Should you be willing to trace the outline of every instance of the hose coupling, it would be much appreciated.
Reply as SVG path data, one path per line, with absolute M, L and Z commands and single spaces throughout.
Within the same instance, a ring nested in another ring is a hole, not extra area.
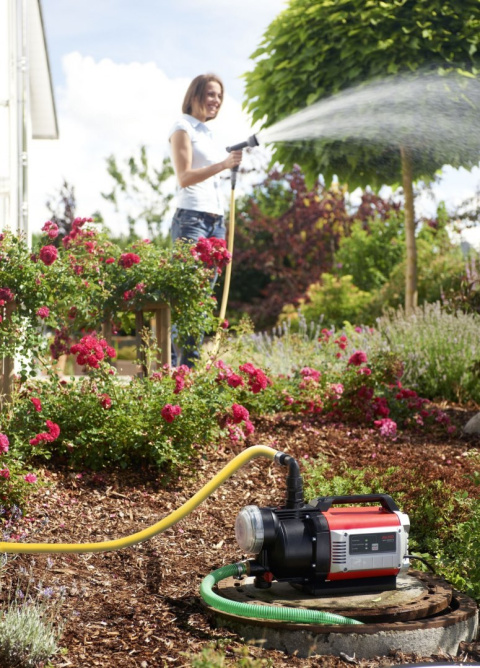
M 236 562 L 236 563 L 232 565 L 237 569 L 237 573 L 232 576 L 236 579 L 241 579 L 245 574 L 249 576 L 249 561 L 246 562 L 244 561 L 241 562 Z

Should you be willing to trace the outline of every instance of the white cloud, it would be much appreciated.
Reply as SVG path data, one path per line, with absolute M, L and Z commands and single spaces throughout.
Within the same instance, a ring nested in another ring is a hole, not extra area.
M 168 130 L 181 112 L 181 105 L 189 80 L 181 78 L 170 79 L 153 63 L 117 64 L 107 58 L 98 62 L 77 53 L 70 53 L 63 58 L 65 84 L 56 94 L 61 138 L 57 141 L 32 141 L 30 156 L 30 226 L 33 231 L 38 231 L 48 217 L 45 200 L 56 192 L 64 179 L 75 186 L 78 215 L 88 216 L 98 209 L 102 211 L 111 227 L 118 230 L 126 215 L 115 216 L 111 205 L 102 198 L 100 193 L 108 191 L 113 184 L 106 170 L 106 158 L 113 153 L 120 162 L 137 152 L 141 144 L 148 146 L 150 159 L 158 166 L 168 151 Z M 246 139 L 252 132 L 248 120 L 239 103 L 229 96 L 227 92 L 224 104 L 217 120 L 211 123 L 221 145 L 226 145 Z

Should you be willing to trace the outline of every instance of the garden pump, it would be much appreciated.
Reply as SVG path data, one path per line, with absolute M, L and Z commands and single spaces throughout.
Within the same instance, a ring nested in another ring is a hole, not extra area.
M 227 147 L 225 151 L 230 152 L 243 149 L 249 147 L 254 147 L 259 145 L 256 135 L 251 135 L 247 140 L 231 146 Z M 231 170 L 231 187 L 233 191 L 235 189 L 237 173 L 238 173 L 238 167 L 236 167 Z
M 287 481 L 287 499 L 284 507 L 278 508 L 247 506 L 241 510 L 236 520 L 235 531 L 238 544 L 245 554 L 254 554 L 255 558 L 249 561 L 247 571 L 256 576 L 254 583 L 257 588 L 269 588 L 273 580 L 290 583 L 294 587 L 313 595 L 333 593 L 362 593 L 395 589 L 397 575 L 408 570 L 408 535 L 410 526 L 408 516 L 401 512 L 391 497 L 384 494 L 321 497 L 306 504 L 300 497 L 301 484 L 296 475 L 296 466 L 287 461 L 290 471 Z M 292 460 L 287 454 L 279 453 L 276 459 L 280 456 Z

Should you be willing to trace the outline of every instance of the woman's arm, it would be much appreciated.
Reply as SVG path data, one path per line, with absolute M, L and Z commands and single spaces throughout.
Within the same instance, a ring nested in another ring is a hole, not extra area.
M 196 169 L 192 169 L 192 146 L 191 141 L 187 133 L 183 130 L 177 130 L 172 135 L 170 139 L 172 147 L 172 155 L 175 170 L 180 187 L 184 188 L 201 182 L 213 176 L 226 169 L 232 169 L 240 164 L 242 157 L 242 151 L 232 151 L 224 161 Z

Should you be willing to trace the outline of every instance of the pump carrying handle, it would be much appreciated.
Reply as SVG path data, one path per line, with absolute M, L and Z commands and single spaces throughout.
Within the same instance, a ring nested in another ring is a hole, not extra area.
M 321 497 L 314 500 L 308 504 L 323 512 L 328 511 L 333 504 L 360 503 L 379 502 L 384 510 L 394 513 L 400 510 L 392 497 L 386 494 L 367 494 L 363 495 L 355 495 L 337 496 Z

